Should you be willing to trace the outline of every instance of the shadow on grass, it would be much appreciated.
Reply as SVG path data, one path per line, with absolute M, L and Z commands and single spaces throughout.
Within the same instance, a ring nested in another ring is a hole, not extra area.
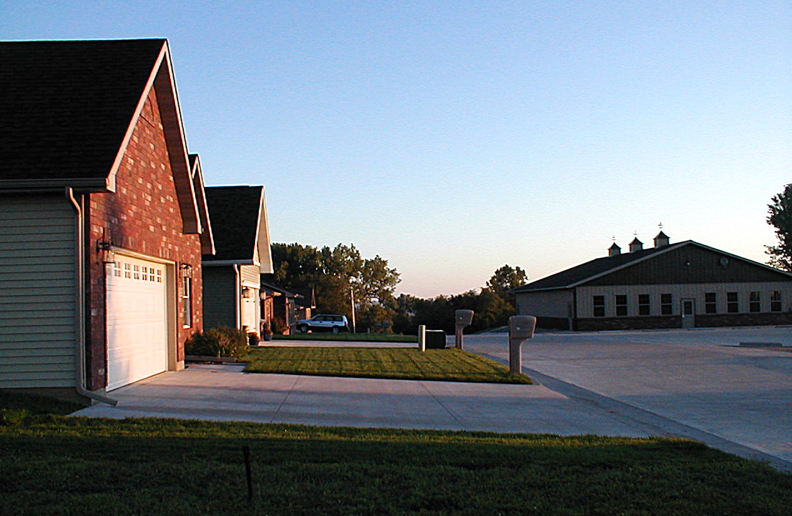
M 792 502 L 792 477 L 758 464 L 685 440 L 612 438 L 591 436 L 505 435 L 488 433 L 337 428 L 145 419 L 139 420 L 105 420 L 41 416 L 25 424 L 0 427 L 0 490 L 6 507 L 13 507 L 16 514 L 70 513 L 95 514 L 483 514 L 513 513 L 564 514 L 787 514 Z M 255 500 L 247 504 L 242 446 L 251 448 Z

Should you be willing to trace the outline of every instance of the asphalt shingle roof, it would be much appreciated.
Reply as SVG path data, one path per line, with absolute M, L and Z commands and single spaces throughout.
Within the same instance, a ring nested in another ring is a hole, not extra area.
M 544 289 L 563 288 L 600 274 L 617 268 L 659 252 L 668 250 L 686 244 L 687 241 L 658 248 L 651 248 L 633 252 L 595 259 L 546 277 L 528 284 L 515 290 L 515 292 L 523 292 Z
M 101 178 L 107 176 L 159 54 L 166 43 L 164 39 L 143 40 L 0 42 L 0 179 L 44 179 Z
M 214 256 L 204 256 L 204 260 L 250 260 L 254 258 L 263 186 L 228 186 L 226 187 L 206 187 L 205 190 L 216 251 Z

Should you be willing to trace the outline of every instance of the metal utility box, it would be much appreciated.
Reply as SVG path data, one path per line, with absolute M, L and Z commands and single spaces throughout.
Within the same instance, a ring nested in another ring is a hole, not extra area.
M 446 346 L 446 334 L 444 330 L 426 330 L 425 335 L 425 341 L 427 349 L 444 349 Z

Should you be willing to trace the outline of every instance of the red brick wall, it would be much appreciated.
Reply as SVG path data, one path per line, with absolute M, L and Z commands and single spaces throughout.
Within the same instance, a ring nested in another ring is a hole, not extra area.
M 178 341 L 177 360 L 184 360 L 184 342 L 193 332 L 202 330 L 201 246 L 198 235 L 186 235 L 182 233 L 183 224 L 156 96 L 152 88 L 121 163 L 117 175 L 115 193 L 91 193 L 87 201 L 89 270 L 90 338 L 88 380 L 89 389 L 95 390 L 106 386 L 105 273 L 100 254 L 96 250 L 98 241 L 109 241 L 117 247 L 173 261 L 193 265 L 193 328 L 183 329 L 179 315 L 181 311 L 181 297 L 177 296 Z M 181 282 L 175 277 L 177 292 L 181 295 Z

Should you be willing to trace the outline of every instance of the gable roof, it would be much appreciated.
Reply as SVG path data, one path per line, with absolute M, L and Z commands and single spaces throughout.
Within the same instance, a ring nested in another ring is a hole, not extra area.
M 789 276 L 790 274 L 751 260 L 718 250 L 691 240 L 673 244 L 607 257 L 598 258 L 535 281 L 513 290 L 514 293 L 573 288 L 584 284 L 597 278 L 604 276 L 685 246 L 693 246 L 712 251 L 761 267 Z
M 144 39 L 140 40 L 1 42 L 0 47 L 0 184 L 0 189 L 48 189 L 66 187 L 80 188 L 86 191 L 114 191 L 116 173 L 149 92 L 154 87 L 159 100 L 162 122 L 174 176 L 185 233 L 200 233 L 201 228 L 187 156 L 186 145 L 167 39 Z
M 216 251 L 215 249 L 213 235 L 210 222 L 203 178 L 201 163 L 198 154 L 190 154 L 189 156 L 191 173 L 201 225 L 203 229 L 200 235 L 200 239 L 202 247 L 202 254 L 207 255 L 214 255 Z
M 204 262 L 213 261 L 260 265 L 262 272 L 271 272 L 271 252 L 263 186 L 223 186 L 221 187 L 207 187 L 205 191 L 209 214 L 212 224 L 216 252 L 214 256 L 203 256 Z

